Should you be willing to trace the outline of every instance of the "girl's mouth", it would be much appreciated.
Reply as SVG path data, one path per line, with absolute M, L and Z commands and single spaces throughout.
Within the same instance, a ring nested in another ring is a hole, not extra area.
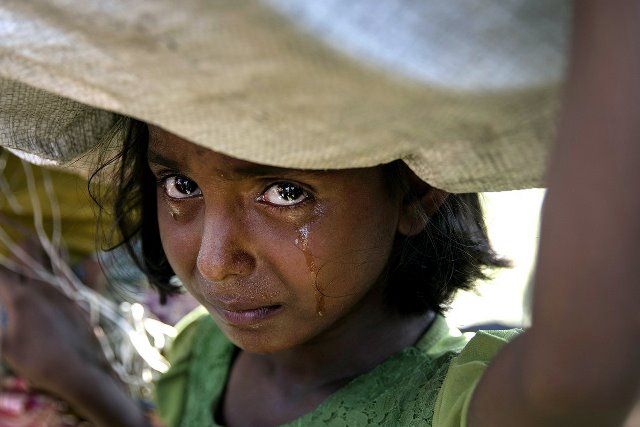
M 261 321 L 277 313 L 282 309 L 282 305 L 274 305 L 270 306 L 258 307 L 257 308 L 242 310 L 227 309 L 219 307 L 215 307 L 216 312 L 228 323 L 232 325 L 242 326 L 251 325 Z

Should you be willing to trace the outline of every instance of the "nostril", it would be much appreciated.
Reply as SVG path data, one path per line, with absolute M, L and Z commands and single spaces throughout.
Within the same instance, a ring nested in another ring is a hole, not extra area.
M 237 274 L 242 275 L 246 275 L 252 272 L 255 268 L 256 261 L 254 257 L 247 252 L 243 251 L 235 254 L 234 257 L 234 263 L 236 267 Z

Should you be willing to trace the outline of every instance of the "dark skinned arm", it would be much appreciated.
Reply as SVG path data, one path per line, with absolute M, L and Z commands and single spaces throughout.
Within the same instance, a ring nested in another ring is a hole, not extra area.
M 0 334 L 2 341 L 2 356 L 17 373 L 28 379 L 33 386 L 51 393 L 65 400 L 81 415 L 98 427 L 145 427 L 150 426 L 142 410 L 134 400 L 130 398 L 123 385 L 112 372 L 99 351 L 97 343 L 89 327 L 88 319 L 80 309 L 51 285 L 23 277 L 0 267 L 0 299 L 7 314 L 7 322 Z
M 503 349 L 488 369 L 475 392 L 470 408 L 469 426 L 620 426 L 640 396 L 640 191 L 637 187 L 640 182 L 640 3 L 635 0 L 580 0 L 575 2 L 574 36 L 563 115 L 560 123 L 558 140 L 549 171 L 547 200 L 544 206 L 538 267 L 536 272 L 532 328 Z

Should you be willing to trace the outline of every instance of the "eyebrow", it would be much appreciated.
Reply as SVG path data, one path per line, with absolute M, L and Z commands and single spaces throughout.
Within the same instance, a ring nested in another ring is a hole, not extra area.
M 171 169 L 180 169 L 178 162 L 172 160 L 165 157 L 161 154 L 151 150 L 147 150 L 147 158 L 148 162 L 164 166 Z
M 227 179 L 232 181 L 258 177 L 275 176 L 284 178 L 293 176 L 298 177 L 307 177 L 320 176 L 327 172 L 326 170 L 300 169 L 285 168 L 273 166 L 257 164 L 248 164 L 250 165 L 238 167 L 228 171 L 222 171 L 214 168 L 211 172 L 221 174 Z M 183 169 L 177 161 L 165 157 L 161 154 L 151 150 L 147 150 L 147 156 L 148 162 L 160 165 L 177 171 Z

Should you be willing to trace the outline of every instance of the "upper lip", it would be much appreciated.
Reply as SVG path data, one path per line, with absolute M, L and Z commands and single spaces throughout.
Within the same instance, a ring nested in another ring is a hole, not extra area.
M 207 282 L 205 283 L 200 283 L 200 292 L 205 301 L 215 308 L 233 312 L 239 312 L 255 310 L 267 307 L 281 305 L 277 300 L 276 292 L 271 292 L 263 286 L 253 283 L 232 283 L 221 285 Z M 249 295 L 243 295 L 237 292 L 240 289 L 246 289 Z

